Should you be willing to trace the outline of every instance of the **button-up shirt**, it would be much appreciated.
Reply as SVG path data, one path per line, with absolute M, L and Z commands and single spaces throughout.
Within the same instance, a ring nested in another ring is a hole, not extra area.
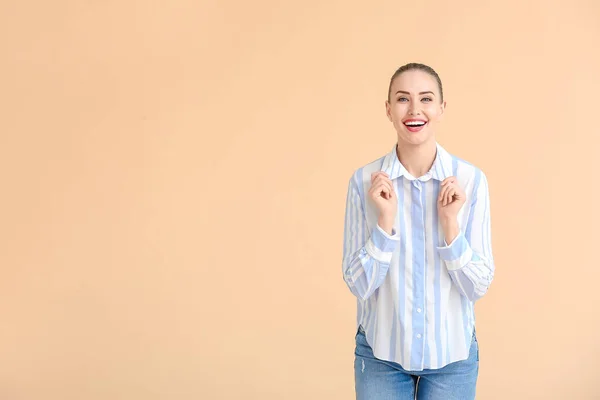
M 409 371 L 440 368 L 452 362 L 467 359 L 475 325 L 474 303 L 487 292 L 494 276 L 495 268 L 492 253 L 489 191 L 486 175 L 477 167 L 448 153 L 440 144 L 436 142 L 436 156 L 431 168 L 425 175 L 415 179 L 397 159 L 396 144 L 390 153 L 354 171 L 349 181 L 346 202 L 342 269 L 344 281 L 357 300 L 356 328 L 362 327 L 376 358 L 396 362 Z M 448 244 L 438 217 L 437 202 L 441 181 L 453 175 L 466 194 L 466 200 L 458 214 L 459 235 Z M 378 209 L 368 196 L 372 172 L 385 171 L 391 180 L 398 199 L 398 210 L 391 236 L 378 225 Z

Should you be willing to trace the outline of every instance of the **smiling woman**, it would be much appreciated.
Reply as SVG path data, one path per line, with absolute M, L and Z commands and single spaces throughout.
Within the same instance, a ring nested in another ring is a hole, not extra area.
M 479 346 L 475 332 L 474 303 L 486 293 L 493 279 L 495 268 L 492 253 L 488 181 L 482 170 L 448 153 L 435 139 L 435 131 L 445 111 L 441 79 L 432 68 L 423 64 L 412 63 L 400 67 L 392 77 L 385 106 L 387 116 L 395 129 L 397 140 L 391 152 L 357 169 L 349 179 L 344 229 L 343 278 L 357 301 L 355 363 L 355 386 L 358 399 L 391 398 L 413 400 L 416 393 L 418 399 L 474 399 L 479 367 Z
M 437 73 L 431 68 L 425 65 L 413 63 L 399 68 L 392 77 L 386 102 L 386 112 L 389 120 L 393 123 L 398 135 L 399 144 L 407 146 L 418 145 L 433 140 L 435 125 L 440 121 L 445 109 L 446 104 L 443 98 L 442 83 Z M 413 133 L 421 133 L 414 136 Z

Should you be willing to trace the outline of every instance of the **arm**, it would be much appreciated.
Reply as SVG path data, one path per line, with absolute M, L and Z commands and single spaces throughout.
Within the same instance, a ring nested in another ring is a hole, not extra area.
M 344 280 L 352 293 L 357 297 L 364 300 L 371 296 L 383 282 L 389 268 L 393 252 L 400 240 L 399 233 L 392 230 L 392 235 L 387 234 L 378 223 L 369 235 L 366 219 L 354 175 L 350 180 L 347 193 L 344 230 L 344 246 L 342 266 Z
M 487 179 L 484 173 L 480 171 L 480 182 L 476 185 L 468 221 L 465 232 L 460 231 L 456 219 L 444 224 L 445 246 L 437 248 L 446 266 L 452 280 L 457 286 L 462 294 L 470 300 L 475 301 L 482 297 L 488 290 L 494 277 L 495 267 L 492 252 L 489 192 Z

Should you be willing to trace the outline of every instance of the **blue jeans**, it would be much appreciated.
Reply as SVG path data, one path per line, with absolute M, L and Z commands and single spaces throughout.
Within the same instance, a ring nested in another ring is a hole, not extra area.
M 479 367 L 479 349 L 477 339 L 474 331 L 468 359 L 452 363 L 440 369 L 426 369 L 422 371 L 406 371 L 397 363 L 381 360 L 374 357 L 372 349 L 367 342 L 363 329 L 359 327 L 356 336 L 355 358 L 354 363 L 356 400 L 415 400 L 474 400 Z

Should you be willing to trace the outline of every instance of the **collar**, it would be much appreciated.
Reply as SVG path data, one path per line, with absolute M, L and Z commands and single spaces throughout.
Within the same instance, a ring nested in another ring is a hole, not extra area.
M 432 178 L 441 181 L 452 175 L 453 163 L 453 157 L 440 144 L 436 142 L 436 156 L 431 168 L 426 174 L 421 177 L 416 178 L 410 174 L 398 159 L 396 150 L 398 144 L 396 143 L 393 148 L 384 158 L 381 168 L 381 170 L 388 174 L 390 180 L 403 176 L 412 181 L 413 180 L 418 179 L 421 181 L 426 181 Z

